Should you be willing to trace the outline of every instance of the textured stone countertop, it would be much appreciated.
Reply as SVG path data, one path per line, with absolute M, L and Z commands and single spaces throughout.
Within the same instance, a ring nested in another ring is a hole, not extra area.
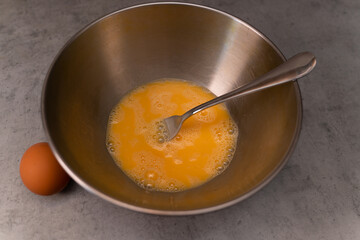
M 40 95 L 45 75 L 55 55 L 69 38 L 88 23 L 112 11 L 146 1 L 84 0 L 68 1 L 46 0 L 0 0 L 0 203 L 0 240 L 25 239 L 130 239 L 274 239 L 280 240 L 301 239 L 351 240 L 360 239 L 360 0 L 319 0 L 299 1 L 277 0 L 269 1 L 257 0 L 191 1 L 228 12 L 248 22 L 261 31 L 273 41 L 287 57 L 305 50 L 311 51 L 317 56 L 318 65 L 311 75 L 299 83 L 302 92 L 304 115 L 301 135 L 294 153 L 286 166 L 271 183 L 250 198 L 229 208 L 208 214 L 185 217 L 165 217 L 142 214 L 115 206 L 89 193 L 73 182 L 62 193 L 49 197 L 35 196 L 23 186 L 19 176 L 19 162 L 24 151 L 33 143 L 46 140 L 42 126 L 40 110 Z

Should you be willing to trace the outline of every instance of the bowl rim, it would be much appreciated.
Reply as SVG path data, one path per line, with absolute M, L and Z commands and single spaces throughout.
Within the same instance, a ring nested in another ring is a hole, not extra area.
M 280 171 L 286 164 L 294 151 L 299 139 L 303 117 L 303 110 L 301 94 L 297 80 L 293 81 L 297 103 L 297 113 L 298 115 L 295 132 L 290 146 L 283 159 L 273 171 L 253 188 L 244 194 L 230 201 L 224 203 L 209 207 L 190 210 L 181 210 L 177 211 L 169 210 L 154 209 L 137 206 L 123 202 L 107 195 L 96 189 L 77 176 L 63 159 L 58 149 L 51 138 L 48 126 L 48 121 L 45 114 L 45 96 L 50 74 L 55 64 L 65 49 L 67 49 L 78 36 L 91 27 L 104 19 L 121 12 L 137 8 L 155 5 L 180 5 L 200 8 L 214 12 L 225 16 L 247 27 L 267 42 L 278 54 L 284 62 L 286 59 L 283 54 L 272 41 L 261 32 L 243 20 L 228 13 L 214 8 L 198 4 L 178 2 L 154 2 L 152 3 L 139 4 L 114 11 L 96 19 L 88 24 L 73 35 L 58 52 L 48 69 L 43 85 L 41 95 L 41 115 L 43 128 L 51 149 L 59 163 L 75 182 L 91 193 L 98 196 L 107 201 L 124 208 L 138 212 L 157 215 L 178 216 L 194 215 L 208 213 L 229 207 L 248 198 L 260 190 L 270 182 Z

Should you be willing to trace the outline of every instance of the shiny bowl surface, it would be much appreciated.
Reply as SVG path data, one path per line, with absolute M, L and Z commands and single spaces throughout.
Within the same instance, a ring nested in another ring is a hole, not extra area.
M 55 59 L 45 80 L 42 96 L 42 112 L 44 127 L 51 146 L 59 162 L 75 181 L 89 191 L 117 205 L 140 212 L 167 215 L 185 215 L 209 212 L 229 206 L 250 196 L 269 182 L 283 167 L 293 150 L 299 135 L 302 116 L 300 92 L 296 82 L 289 83 L 233 100 L 226 104 L 239 128 L 238 146 L 233 160 L 225 172 L 202 186 L 187 191 L 175 193 L 148 192 L 134 184 L 116 165 L 106 149 L 105 142 L 107 122 L 110 111 L 125 93 L 145 83 L 164 78 L 174 78 L 193 81 L 211 90 L 215 95 L 220 95 L 251 81 L 275 67 L 284 61 L 282 54 L 267 38 L 245 22 L 220 11 L 198 5 L 174 3 L 159 3 L 140 5 L 112 13 L 90 24 L 70 39 Z

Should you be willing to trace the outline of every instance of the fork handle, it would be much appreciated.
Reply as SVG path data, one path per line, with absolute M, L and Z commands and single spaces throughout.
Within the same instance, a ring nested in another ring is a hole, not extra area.
M 186 112 L 183 116 L 183 120 L 205 109 L 221 103 L 230 99 L 246 95 L 260 90 L 295 80 L 304 76 L 308 74 L 315 67 L 316 63 L 316 58 L 312 53 L 308 52 L 304 52 L 296 55 L 291 58 L 269 72 L 265 74 L 251 82 L 243 86 L 225 94 L 215 98 L 193 108 Z

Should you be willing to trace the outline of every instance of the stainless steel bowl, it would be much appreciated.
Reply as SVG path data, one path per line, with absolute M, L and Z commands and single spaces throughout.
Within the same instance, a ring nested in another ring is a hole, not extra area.
M 246 23 L 230 15 L 211 8 L 191 4 L 177 3 L 157 3 L 137 6 L 112 13 L 90 24 L 74 36 L 64 47 L 53 62 L 45 81 L 42 98 L 42 112 L 44 127 L 51 146 L 59 162 L 75 181 L 89 191 L 117 205 L 140 212 L 168 215 L 184 215 L 204 213 L 220 209 L 236 203 L 248 197 L 263 187 L 280 171 L 293 150 L 299 135 L 302 116 L 300 92 L 296 82 L 283 85 L 246 96 L 227 103 L 229 109 L 239 128 L 239 138 L 235 156 L 231 164 L 225 172 L 204 185 L 187 191 L 175 193 L 147 192 L 136 185 L 118 168 L 106 150 L 105 139 L 108 116 L 112 108 L 126 92 L 140 85 L 162 78 L 175 78 L 193 81 L 206 87 L 218 95 L 240 86 L 265 73 L 284 61 L 282 54 L 266 37 Z

